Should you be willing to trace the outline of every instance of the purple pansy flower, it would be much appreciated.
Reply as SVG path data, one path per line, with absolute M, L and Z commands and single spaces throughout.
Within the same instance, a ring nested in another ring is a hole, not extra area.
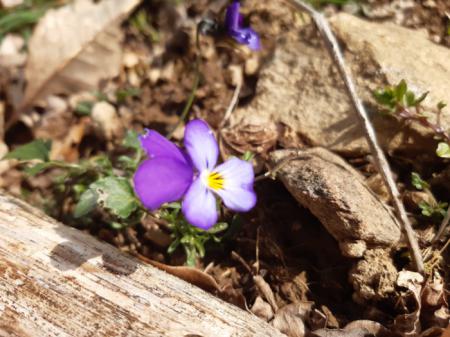
M 240 7 L 239 1 L 233 1 L 227 8 L 225 19 L 225 26 L 229 35 L 240 44 L 247 45 L 250 49 L 255 50 L 260 50 L 260 40 L 258 35 L 252 28 L 248 27 L 246 28 L 242 27 L 243 21 L 243 16 L 239 13 Z
M 219 196 L 227 207 L 234 211 L 245 212 L 253 208 L 256 202 L 256 195 L 253 189 L 254 173 L 251 163 L 234 157 L 221 164 L 216 166 L 219 154 L 218 144 L 211 129 L 204 121 L 198 119 L 190 122 L 186 125 L 184 141 L 186 152 L 155 131 L 149 129 L 145 135 L 140 136 L 140 141 L 149 158 L 140 164 L 134 176 L 134 185 L 136 193 L 146 208 L 154 210 L 160 207 L 163 203 L 177 201 L 183 197 L 182 206 L 182 211 L 185 217 L 192 225 L 204 229 L 210 228 L 217 222 L 218 214 L 215 195 Z

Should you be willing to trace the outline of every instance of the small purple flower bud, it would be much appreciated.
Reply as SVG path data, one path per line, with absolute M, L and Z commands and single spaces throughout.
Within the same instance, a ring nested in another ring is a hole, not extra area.
M 242 27 L 243 23 L 243 16 L 239 13 L 240 7 L 240 3 L 236 0 L 228 6 L 226 13 L 225 20 L 225 27 L 228 33 L 234 40 L 240 44 L 248 46 L 252 50 L 260 50 L 260 40 L 259 36 L 252 28 L 248 27 L 246 28 Z

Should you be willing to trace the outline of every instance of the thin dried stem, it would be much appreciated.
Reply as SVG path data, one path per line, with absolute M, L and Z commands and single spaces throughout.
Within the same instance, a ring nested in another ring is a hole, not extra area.
M 434 243 L 438 241 L 444 232 L 446 228 L 449 223 L 450 219 L 450 205 L 447 210 L 446 214 L 438 230 L 438 231 L 432 241 Z
M 363 128 L 370 148 L 378 168 L 383 177 L 384 181 L 387 186 L 394 204 L 396 212 L 403 230 L 406 235 L 408 244 L 415 266 L 416 271 L 420 273 L 424 273 L 424 267 L 421 253 L 414 231 L 408 218 L 403 204 L 400 200 L 400 194 L 393 178 L 391 170 L 387 160 L 377 140 L 377 136 L 366 111 L 357 93 L 350 73 L 345 64 L 344 58 L 337 41 L 326 19 L 318 12 L 310 6 L 299 0 L 286 0 L 298 10 L 309 14 L 313 20 L 324 42 L 326 47 L 344 82 L 347 93 Z
M 221 129 L 226 126 L 230 117 L 238 102 L 239 96 L 242 86 L 242 80 L 243 79 L 239 80 L 236 86 L 231 100 L 226 111 L 223 119 L 220 125 L 220 129 Z

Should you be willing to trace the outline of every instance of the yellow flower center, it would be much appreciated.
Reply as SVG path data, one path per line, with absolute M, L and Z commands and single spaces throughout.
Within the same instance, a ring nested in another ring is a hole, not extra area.
M 218 190 L 223 189 L 224 182 L 224 178 L 218 173 L 216 172 L 212 172 L 210 173 L 209 173 L 206 180 L 207 182 L 207 186 L 212 189 L 214 190 Z

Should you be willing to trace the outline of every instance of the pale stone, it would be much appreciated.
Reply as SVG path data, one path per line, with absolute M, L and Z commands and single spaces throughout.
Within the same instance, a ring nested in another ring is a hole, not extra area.
M 110 140 L 119 134 L 122 128 L 121 122 L 117 114 L 114 106 L 107 102 L 102 101 L 95 104 L 92 110 L 92 117 L 96 127 L 102 134 L 106 139 Z
M 342 80 L 317 34 L 311 35 L 312 27 L 300 33 L 292 31 L 283 34 L 272 59 L 261 71 L 255 97 L 251 103 L 234 111 L 230 123 L 230 129 L 246 124 L 269 124 L 290 128 L 304 143 L 314 146 L 323 146 L 342 153 L 354 155 L 368 154 L 369 149 L 358 119 L 347 96 Z M 415 157 L 419 153 L 434 153 L 436 143 L 430 131 L 414 123 L 406 127 L 392 118 L 388 118 L 379 114 L 373 96 L 373 91 L 388 85 L 394 85 L 404 78 L 411 89 L 417 93 L 430 92 L 423 105 L 428 112 L 440 101 L 450 101 L 450 50 L 429 41 L 425 34 L 388 23 L 372 23 L 341 12 L 330 20 L 338 39 L 344 42 L 346 60 L 354 76 L 358 91 L 369 113 L 377 131 L 382 146 L 389 151 L 408 150 L 406 155 Z M 450 114 L 443 112 L 442 123 L 445 129 L 450 129 Z

